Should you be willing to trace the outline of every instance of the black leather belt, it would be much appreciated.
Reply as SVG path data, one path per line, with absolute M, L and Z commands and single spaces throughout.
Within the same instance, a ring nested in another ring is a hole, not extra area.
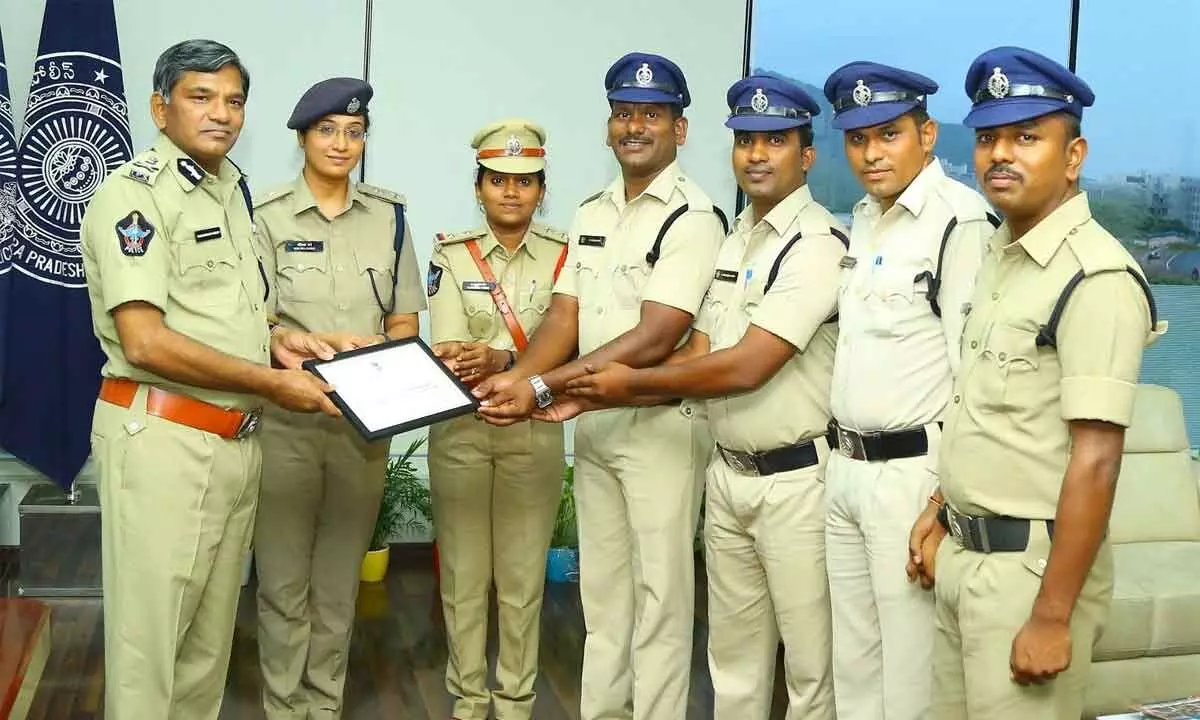
M 811 440 L 793 445 L 755 453 L 732 450 L 717 445 L 718 450 L 726 464 L 739 473 L 748 475 L 765 476 L 815 465 L 820 461 L 815 445 Z
M 1028 547 L 1031 523 L 1045 522 L 1048 534 L 1052 539 L 1054 520 L 1039 521 L 1005 516 L 971 516 L 954 510 L 947 502 L 941 506 L 937 516 L 940 523 L 961 546 L 968 550 L 985 553 L 1000 552 L 1022 552 Z
M 926 430 L 922 427 L 893 431 L 886 431 L 862 433 L 842 427 L 834 420 L 830 422 L 827 436 L 830 446 L 846 457 L 871 462 L 905 458 L 926 455 L 929 446 Z

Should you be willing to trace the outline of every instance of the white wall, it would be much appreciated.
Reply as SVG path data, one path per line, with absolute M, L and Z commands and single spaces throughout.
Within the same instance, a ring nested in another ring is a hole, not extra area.
M 550 189 L 544 222 L 566 227 L 578 203 L 607 183 L 618 170 L 603 139 L 607 106 L 602 79 L 611 62 L 627 51 L 661 52 L 679 63 L 688 78 L 693 101 L 688 142 L 680 155 L 684 168 L 728 214 L 734 209 L 735 187 L 729 168 L 730 135 L 723 126 L 725 89 L 741 74 L 745 7 L 743 0 L 616 0 L 601 4 L 568 1 L 531 0 L 516 7 L 476 0 L 424 3 L 374 0 L 370 78 L 375 87 L 365 180 L 406 194 L 421 269 L 429 262 L 432 234 L 478 225 L 471 184 L 474 162 L 468 141 L 484 123 L 510 115 L 524 115 L 547 127 Z M 248 175 L 256 193 L 293 178 L 302 160 L 285 122 L 300 94 L 315 81 L 335 75 L 362 76 L 366 0 L 114 0 L 134 147 L 145 148 L 156 134 L 147 110 L 154 62 L 163 49 L 185 38 L 205 37 L 224 42 L 240 54 L 252 77 L 246 124 L 232 157 Z M 23 115 L 46 0 L 5 0 L 0 3 L 0 21 L 16 118 Z M 15 502 L 29 473 L 12 460 L 0 463 L 0 481 L 15 482 L 0 508 L 0 545 L 17 543 Z M 404 449 L 415 433 L 395 439 L 393 451 Z

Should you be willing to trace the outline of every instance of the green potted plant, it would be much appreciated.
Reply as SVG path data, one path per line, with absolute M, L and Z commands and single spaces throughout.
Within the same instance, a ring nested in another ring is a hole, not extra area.
M 579 574 L 578 536 L 576 507 L 573 491 L 573 465 L 565 465 L 560 504 L 556 518 L 547 559 L 547 581 L 552 582 L 577 582 Z
M 402 456 L 390 459 L 386 470 L 384 490 L 368 551 L 363 560 L 360 577 L 363 582 L 379 582 L 385 577 L 388 566 L 389 546 L 391 538 L 398 533 L 432 526 L 432 507 L 429 488 L 419 480 L 412 458 L 415 453 L 425 442 L 426 438 L 419 438 L 412 442 Z

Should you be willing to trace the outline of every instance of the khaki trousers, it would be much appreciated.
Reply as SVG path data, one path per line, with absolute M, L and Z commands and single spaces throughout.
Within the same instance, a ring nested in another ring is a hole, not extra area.
M 859 461 L 834 453 L 826 472 L 826 546 L 834 628 L 834 677 L 839 720 L 921 720 L 926 717 L 930 700 L 934 605 L 933 594 L 908 581 L 905 573 L 910 529 L 939 481 L 930 466 L 932 455 L 878 462 Z
M 1069 669 L 1043 685 L 1020 686 L 1010 679 L 1010 657 L 1013 640 L 1028 619 L 1039 588 L 1050 544 L 1043 521 L 1031 528 L 1031 546 L 1024 552 L 978 553 L 963 549 L 950 535 L 941 543 L 936 560 L 936 633 L 933 660 L 933 697 L 930 716 L 936 720 L 982 720 L 1018 718 L 1025 720 L 1077 720 L 1081 717 L 1093 649 L 1107 618 L 1113 588 L 1111 546 L 1105 541 L 1084 584 L 1070 620 L 1072 655 Z
M 640 720 L 682 720 L 686 714 L 690 677 L 695 595 L 693 546 L 706 460 L 712 448 L 706 422 L 686 402 L 682 405 L 610 410 L 586 414 L 577 422 L 575 483 L 580 533 L 580 590 L 586 630 L 581 689 L 581 720 L 633 718 Z
M 830 604 L 825 564 L 824 493 L 821 465 L 760 477 L 737 474 L 716 454 L 708 467 L 705 522 L 705 541 L 708 584 L 709 666 L 714 688 L 715 720 L 767 720 L 771 708 L 778 641 L 783 640 L 785 651 L 785 674 L 788 696 L 787 720 L 834 720 Z
M 345 420 L 314 414 L 292 413 L 270 405 L 262 425 L 263 472 L 254 542 L 258 583 L 258 636 L 264 707 L 268 720 L 340 718 L 361 564 L 373 530 L 383 490 L 390 441 L 365 442 Z
M 146 387 L 141 387 L 129 409 L 97 400 L 93 419 L 92 448 L 100 476 L 105 652 L 105 716 L 114 720 L 216 720 L 220 709 L 229 661 L 243 565 L 249 548 L 256 507 L 261 462 L 258 439 L 230 440 L 146 414 Z
M 440 588 L 447 634 L 448 656 L 445 686 L 455 698 L 452 716 L 466 720 L 483 720 L 494 703 L 495 717 L 501 720 L 529 720 L 534 705 L 546 557 L 563 488 L 564 444 L 562 425 L 528 421 L 504 428 L 494 427 L 472 415 L 437 424 L 430 428 L 429 471 L 440 565 Z M 486 650 L 489 592 L 494 584 L 498 611 L 499 650 L 496 671 L 496 689 L 489 693 Z

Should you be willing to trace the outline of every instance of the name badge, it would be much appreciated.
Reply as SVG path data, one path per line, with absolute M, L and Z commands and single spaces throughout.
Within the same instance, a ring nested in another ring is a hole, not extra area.
M 605 247 L 606 236 L 585 235 L 580 235 L 577 243 L 581 246 L 598 247 Z
M 221 227 L 212 227 L 196 230 L 194 234 L 196 242 L 204 242 L 219 239 L 222 235 Z
M 733 270 L 717 269 L 714 275 L 714 280 L 724 282 L 736 282 L 738 276 L 738 272 Z
M 284 248 L 286 252 L 305 252 L 312 253 L 324 251 L 324 241 L 292 240 L 294 241 L 285 241 Z
M 492 283 L 485 281 L 464 281 L 461 286 L 463 291 L 475 291 L 490 292 L 493 287 Z
M 857 264 L 857 258 L 852 256 L 847 255 L 842 258 L 839 262 L 839 268 L 850 269 L 854 268 Z

